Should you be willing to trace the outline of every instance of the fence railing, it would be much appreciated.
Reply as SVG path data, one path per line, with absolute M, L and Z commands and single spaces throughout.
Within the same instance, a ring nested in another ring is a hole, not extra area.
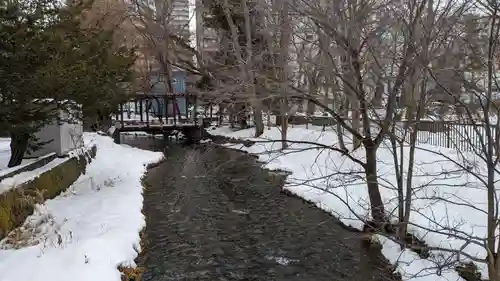
M 417 143 L 455 149 L 462 151 L 473 151 L 477 153 L 482 153 L 483 145 L 487 143 L 486 130 L 486 126 L 490 126 L 492 136 L 496 135 L 496 126 L 488 124 L 477 123 L 473 124 L 463 122 L 451 121 L 421 121 L 416 124 L 415 128 L 417 131 Z M 298 115 L 287 118 L 290 125 L 301 125 L 310 124 L 322 127 L 333 127 L 337 124 L 334 118 L 325 116 L 306 116 Z M 407 124 L 404 120 L 396 123 L 396 135 L 401 138 L 404 133 L 404 129 Z M 271 114 L 273 125 L 280 125 L 281 117 Z M 214 119 L 218 121 L 219 115 L 213 114 Z M 252 124 L 251 114 L 247 123 Z M 405 140 L 409 140 L 409 134 L 406 134 Z M 224 115 L 226 123 L 228 117 Z M 344 120 L 349 124 L 351 120 Z M 266 114 L 264 120 L 268 119 Z
M 482 124 L 478 123 L 474 124 L 451 121 L 421 121 L 416 125 L 417 133 L 417 142 L 437 146 L 456 149 L 462 151 L 470 151 L 481 152 L 483 144 L 487 144 L 487 139 L 486 126 L 489 126 L 492 136 L 494 137 L 496 133 L 496 126 L 488 124 Z M 404 124 L 402 121 L 401 128 Z
M 480 153 L 482 149 L 482 145 L 487 143 L 486 126 L 490 126 L 492 136 L 496 135 L 496 126 L 478 123 L 474 124 L 452 121 L 421 121 L 416 124 L 415 128 L 417 131 L 417 142 L 420 144 L 426 144 L 455 149 L 463 151 L 475 151 Z M 296 116 L 289 119 L 289 123 L 299 125 L 308 123 L 319 126 L 332 126 L 336 124 L 335 120 L 330 117 L 322 117 L 318 116 L 314 117 Z M 405 121 L 396 122 L 396 136 L 403 137 L 405 125 L 407 125 Z M 407 133 L 405 140 L 410 136 Z M 276 121 L 280 121 L 278 117 Z

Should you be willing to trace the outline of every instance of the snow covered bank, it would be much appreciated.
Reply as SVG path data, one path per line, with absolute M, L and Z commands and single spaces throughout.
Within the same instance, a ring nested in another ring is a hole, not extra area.
M 87 144 L 94 143 L 97 147 L 97 156 L 87 167 L 86 174 L 81 176 L 65 193 L 36 207 L 35 213 L 26 220 L 24 226 L 14 231 L 16 242 L 5 238 L 0 244 L 0 281 L 59 281 L 120 280 L 119 266 L 133 266 L 139 246 L 139 232 L 146 225 L 142 212 L 142 186 L 140 181 L 147 164 L 162 160 L 162 153 L 146 151 L 123 145 L 114 144 L 111 138 L 90 134 L 84 137 Z
M 284 188 L 308 200 L 315 202 L 317 206 L 334 214 L 346 224 L 361 229 L 363 225 L 363 220 L 369 218 L 369 203 L 364 172 L 362 166 L 332 150 L 324 149 L 321 145 L 331 146 L 336 144 L 338 140 L 335 132 L 330 130 L 322 132 L 321 128 L 312 126 L 307 129 L 301 126 L 295 126 L 288 129 L 289 148 L 284 152 L 279 151 L 280 142 L 265 142 L 280 139 L 280 130 L 275 127 L 266 130 L 260 139 L 250 138 L 254 133 L 252 129 L 233 132 L 225 128 L 218 128 L 207 132 L 235 138 L 243 138 L 260 141 L 248 148 L 241 145 L 229 144 L 225 145 L 259 155 L 260 160 L 266 163 L 266 168 L 287 170 L 293 172 Z M 462 157 L 455 150 L 426 145 L 420 145 L 416 154 L 413 186 L 411 224 L 409 231 L 432 246 L 453 250 L 460 249 L 471 236 L 486 237 L 486 213 L 486 190 L 481 183 L 451 161 L 461 162 Z M 443 271 L 440 276 L 436 275 L 436 263 L 457 259 L 447 252 L 434 252 L 430 260 L 423 260 L 409 250 L 401 251 L 398 245 L 386 238 L 378 237 L 384 245 L 383 253 L 392 262 L 398 264 L 398 270 L 405 279 L 432 281 L 449 280 L 462 280 L 453 269 Z M 386 208 L 393 216 L 397 215 L 397 195 L 395 169 L 391 148 L 381 146 L 378 152 L 377 158 L 380 189 Z M 463 250 L 472 256 L 483 258 L 487 255 L 481 246 L 469 243 Z M 364 150 L 361 148 L 351 153 L 355 158 L 364 161 Z M 479 161 L 473 165 L 477 172 L 485 172 Z M 487 272 L 484 264 L 477 264 L 485 278 Z M 404 148 L 404 154 L 407 159 L 408 148 Z M 461 261 L 468 261 L 462 254 Z

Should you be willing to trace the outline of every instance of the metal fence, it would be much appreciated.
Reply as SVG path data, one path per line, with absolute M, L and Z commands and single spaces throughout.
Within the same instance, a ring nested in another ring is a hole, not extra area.
M 487 143 L 486 132 L 486 126 L 490 126 L 492 136 L 495 136 L 496 130 L 496 126 L 485 124 L 474 124 L 451 121 L 421 121 L 416 124 L 417 134 L 417 142 L 420 144 L 426 144 L 443 147 L 456 149 L 462 151 L 473 151 L 480 152 L 482 149 L 482 145 Z M 298 116 L 289 119 L 290 124 L 303 124 L 310 123 L 319 126 L 332 126 L 336 123 L 334 119 L 330 117 L 313 117 Z M 405 122 L 398 122 L 396 125 L 396 134 L 401 137 L 403 136 L 403 128 L 405 128 Z M 408 139 L 409 135 L 408 133 L 405 139 Z
M 456 149 L 462 151 L 474 151 L 481 154 L 482 145 L 487 143 L 486 132 L 486 126 L 490 126 L 492 135 L 495 136 L 497 127 L 489 124 L 482 124 L 478 123 L 474 124 L 452 121 L 421 121 L 416 124 L 417 134 L 417 143 L 449 148 Z M 292 125 L 301 125 L 310 124 L 323 127 L 334 127 L 336 123 L 335 118 L 324 116 L 289 116 L 288 123 Z M 399 137 L 403 137 L 403 130 L 407 122 L 401 121 L 396 123 L 396 133 Z M 280 125 L 281 117 L 272 114 L 273 125 Z M 404 138 L 408 141 L 409 134 Z M 253 120 L 248 119 L 250 125 Z M 345 120 L 348 124 L 351 120 Z
M 496 132 L 496 127 L 488 124 L 472 124 L 449 121 L 421 121 L 416 125 L 417 133 L 417 142 L 421 144 L 426 144 L 443 147 L 456 149 L 462 151 L 473 151 L 480 152 L 482 149 L 482 145 L 487 143 L 486 126 L 490 126 L 492 135 L 495 136 Z M 400 122 L 398 125 L 399 128 L 404 128 L 404 122 Z

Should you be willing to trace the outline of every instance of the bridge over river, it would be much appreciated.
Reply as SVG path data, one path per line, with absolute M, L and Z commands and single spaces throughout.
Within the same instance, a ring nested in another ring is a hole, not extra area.
M 178 93 L 174 94 L 137 94 L 127 102 L 120 105 L 118 112 L 115 117 L 114 124 L 116 129 L 114 134 L 116 142 L 120 142 L 120 133 L 137 132 L 143 132 L 154 135 L 158 134 L 169 135 L 181 133 L 189 139 L 195 141 L 200 139 L 203 134 L 203 129 L 209 121 L 204 118 L 198 117 L 197 100 L 196 95 L 192 95 L 184 93 Z

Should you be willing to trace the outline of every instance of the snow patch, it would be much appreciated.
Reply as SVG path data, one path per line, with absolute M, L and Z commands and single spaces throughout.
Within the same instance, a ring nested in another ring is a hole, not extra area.
M 345 224 L 360 229 L 364 226 L 363 220 L 370 219 L 369 201 L 364 173 L 361 166 L 354 161 L 333 150 L 323 149 L 321 145 L 337 147 L 338 142 L 336 132 L 309 125 L 309 130 L 302 126 L 288 127 L 289 148 L 282 153 L 280 143 L 281 133 L 279 128 L 273 127 L 266 129 L 260 138 L 253 138 L 253 129 L 232 131 L 227 128 L 216 128 L 208 133 L 234 138 L 254 140 L 256 144 L 248 148 L 240 144 L 224 144 L 228 147 L 243 150 L 258 156 L 268 169 L 277 169 L 291 172 L 284 187 L 293 193 L 315 203 L 318 207 L 330 212 L 336 216 Z M 467 234 L 485 238 L 487 219 L 486 214 L 481 210 L 486 210 L 486 191 L 484 185 L 449 160 L 461 162 L 465 156 L 471 162 L 478 173 L 484 173 L 485 167 L 469 153 L 459 154 L 456 150 L 422 144 L 417 147 L 413 183 L 414 191 L 409 231 L 429 245 L 449 249 L 461 249 L 468 238 L 454 235 L 450 229 L 457 229 Z M 419 277 L 415 280 L 462 280 L 454 269 L 445 270 L 437 269 L 434 262 L 457 258 L 446 252 L 432 252 L 432 259 L 421 259 L 414 253 L 408 250 L 402 250 L 393 242 L 385 238 L 380 238 L 384 247 L 383 254 L 394 264 L 398 265 L 397 270 L 403 274 L 403 280 Z M 393 156 L 387 144 L 383 143 L 377 154 L 377 161 L 381 195 L 388 212 L 397 213 L 397 195 Z M 470 244 L 463 250 L 474 257 L 484 258 L 487 254 L 481 246 Z M 362 147 L 350 153 L 355 158 L 364 162 L 365 153 Z M 487 269 L 485 264 L 476 264 L 483 276 L 487 278 Z M 346 146 L 352 147 L 352 142 L 346 137 Z M 404 155 L 408 155 L 408 147 L 403 147 Z M 470 261 L 462 256 L 461 261 Z M 316 147 L 310 143 L 321 144 Z M 429 232 L 427 229 L 441 232 Z
M 33 215 L 29 217 L 21 228 L 17 230 L 24 244 L 17 246 L 15 242 L 5 239 L 1 242 L 0 257 L 0 281 L 86 281 L 93 280 L 120 281 L 121 276 L 117 266 L 135 266 L 134 260 L 140 249 L 139 233 L 145 225 L 145 219 L 141 212 L 143 203 L 141 179 L 147 164 L 159 161 L 163 158 L 162 153 L 152 152 L 113 143 L 113 139 L 95 134 L 84 134 L 85 144 L 96 143 L 98 152 L 96 158 L 88 165 L 86 170 L 68 190 L 59 196 L 37 207 Z

